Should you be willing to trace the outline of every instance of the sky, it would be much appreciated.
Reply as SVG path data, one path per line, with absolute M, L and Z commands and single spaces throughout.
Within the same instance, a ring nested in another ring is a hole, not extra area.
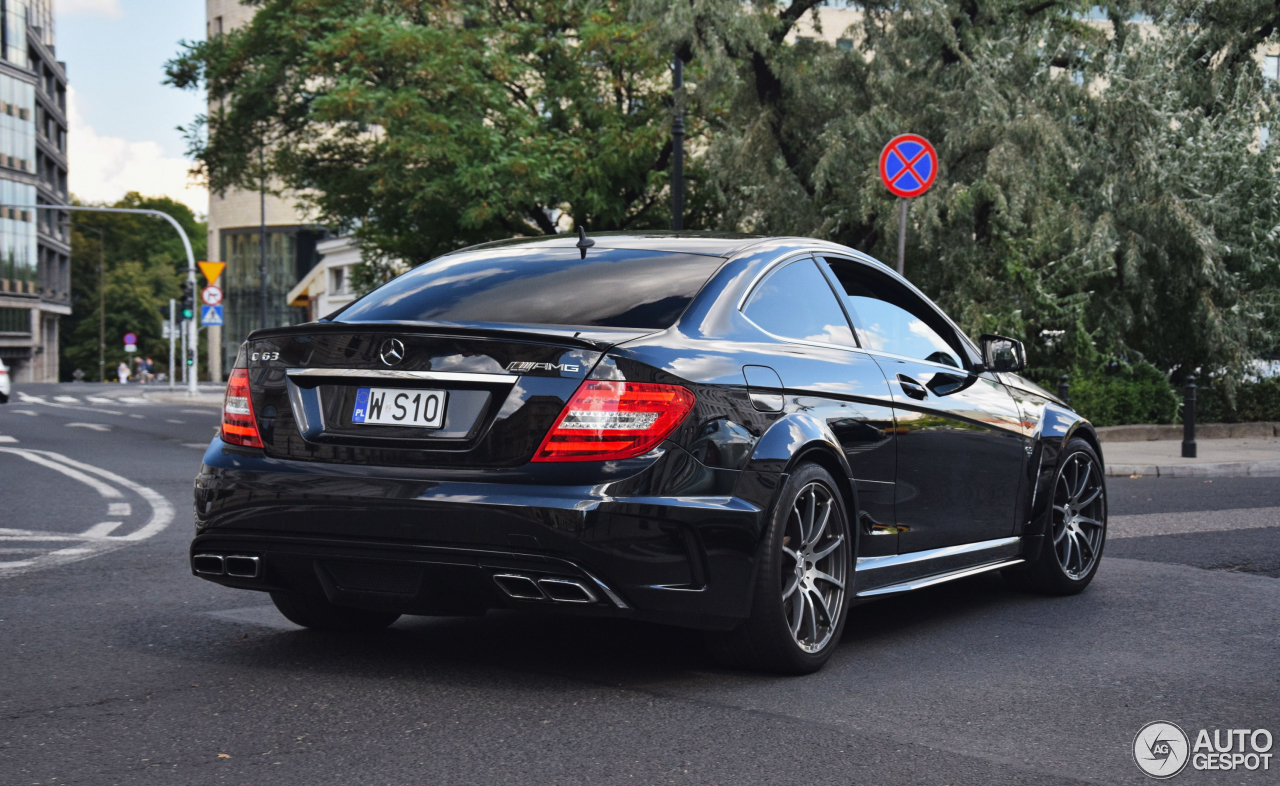
M 69 86 L 68 105 L 69 186 L 73 195 L 85 201 L 114 201 L 133 189 L 147 196 L 168 196 L 186 204 L 199 214 L 208 213 L 207 190 L 189 181 L 190 161 L 185 158 L 186 142 L 177 126 L 187 126 L 204 108 L 203 96 L 162 84 L 164 63 L 179 52 L 179 40 L 203 40 L 205 33 L 204 0 L 56 0 L 55 38 L 57 58 L 66 62 Z

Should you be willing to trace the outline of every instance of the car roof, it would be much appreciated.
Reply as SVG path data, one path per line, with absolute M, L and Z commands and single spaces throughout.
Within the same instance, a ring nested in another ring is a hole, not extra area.
M 692 254 L 726 257 L 771 238 L 749 234 L 697 231 L 654 231 L 628 232 L 588 232 L 587 237 L 593 241 L 595 249 L 620 249 Z M 549 236 L 500 240 L 471 246 L 449 253 L 455 254 L 509 247 L 573 248 L 578 242 L 578 235 L 570 233 Z

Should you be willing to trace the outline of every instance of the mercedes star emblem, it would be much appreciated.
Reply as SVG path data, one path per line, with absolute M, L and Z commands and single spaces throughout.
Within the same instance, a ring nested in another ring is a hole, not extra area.
M 381 360 L 387 365 L 392 366 L 399 364 L 404 358 L 405 349 L 403 344 L 399 339 L 386 339 L 381 345 L 380 356 Z

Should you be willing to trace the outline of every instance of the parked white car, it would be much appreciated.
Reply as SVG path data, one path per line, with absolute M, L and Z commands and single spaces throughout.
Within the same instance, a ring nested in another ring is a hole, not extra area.
M 1 359 L 0 362 L 0 404 L 8 403 L 11 391 L 11 384 L 7 367 Z

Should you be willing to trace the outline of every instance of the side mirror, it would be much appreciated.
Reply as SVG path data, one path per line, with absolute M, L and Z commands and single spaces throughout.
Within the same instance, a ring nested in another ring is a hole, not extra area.
M 1027 368 L 1026 355 L 1023 343 L 1015 339 L 992 334 L 983 334 L 979 339 L 983 360 L 983 370 L 998 372 L 1017 372 Z

